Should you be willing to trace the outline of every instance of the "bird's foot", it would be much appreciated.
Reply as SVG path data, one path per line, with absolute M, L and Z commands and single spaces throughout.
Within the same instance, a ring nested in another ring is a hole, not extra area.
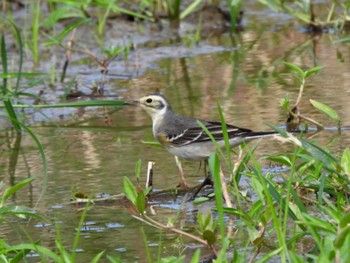
M 204 180 L 199 186 L 193 194 L 189 199 L 190 200 L 194 200 L 198 194 L 205 186 L 209 185 L 213 186 L 214 184 L 211 178 L 209 177 L 211 176 L 207 176 Z

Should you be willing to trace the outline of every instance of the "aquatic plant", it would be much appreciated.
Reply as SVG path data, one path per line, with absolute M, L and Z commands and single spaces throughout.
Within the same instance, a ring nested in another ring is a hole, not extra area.
M 321 17 L 316 13 L 315 8 L 315 3 L 310 0 L 301 0 L 295 1 L 291 4 L 281 0 L 265 1 L 267 0 L 259 0 L 259 2 L 268 7 L 272 10 L 276 12 L 283 12 L 288 14 L 296 18 L 306 24 L 306 30 L 311 33 L 315 33 L 328 32 L 334 30 L 342 30 L 349 22 L 349 18 L 347 14 L 350 7 L 350 3 L 344 3 L 337 1 L 330 1 L 330 6 L 327 13 L 325 17 Z M 338 8 L 343 11 L 338 14 L 335 12 Z

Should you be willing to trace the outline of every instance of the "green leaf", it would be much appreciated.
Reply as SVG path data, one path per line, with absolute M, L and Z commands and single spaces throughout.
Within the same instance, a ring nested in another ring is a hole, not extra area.
M 196 263 L 200 262 L 200 256 L 201 250 L 199 249 L 197 249 L 193 255 L 191 260 L 190 263 Z
M 42 44 L 46 46 L 56 44 L 61 44 L 61 43 L 66 36 L 76 28 L 86 23 L 91 20 L 89 18 L 85 18 L 74 22 L 70 24 L 59 34 L 57 38 L 51 38 L 52 40 L 44 43 Z
M 297 72 L 302 78 L 304 75 L 304 71 L 299 67 L 294 64 L 286 62 L 282 62 L 294 71 Z
M 336 230 L 333 224 L 329 222 L 312 215 L 303 213 L 302 214 L 305 220 L 303 223 L 305 222 L 305 223 L 308 227 L 312 227 L 318 230 L 322 230 L 332 234 L 336 234 Z
M 136 203 L 136 207 L 139 213 L 142 214 L 145 212 L 146 204 L 146 200 L 145 195 L 143 191 L 142 191 L 137 194 Z
M 310 142 L 302 138 L 300 138 L 300 142 L 302 143 L 302 148 L 309 152 L 314 158 L 319 160 L 326 168 L 332 171 L 335 171 L 337 166 L 337 160 L 330 154 L 321 148 Z
M 61 7 L 63 8 L 59 8 L 53 11 L 50 11 L 50 15 L 45 19 L 43 25 L 44 23 L 45 27 L 54 27 L 56 23 L 60 20 L 65 18 L 69 19 L 78 18 L 83 18 L 84 16 L 83 12 L 82 12 L 71 5 L 65 5 Z
M 350 234 L 350 225 L 347 225 L 346 227 L 342 229 L 334 241 L 334 244 L 335 248 L 339 248 L 338 249 L 342 247 L 344 243 L 344 242 L 346 239 Z
M 100 262 L 100 260 L 103 255 L 105 251 L 102 251 L 96 255 L 91 261 L 91 263 L 96 263 Z
M 310 98 L 310 102 L 314 107 L 328 115 L 329 117 L 338 122 L 340 121 L 340 117 L 339 116 L 334 109 L 333 109 L 329 106 L 324 104 L 311 99 Z
M 350 149 L 348 148 L 346 148 L 343 153 L 343 154 L 341 158 L 341 166 L 345 174 L 346 173 L 349 177 L 350 173 Z
M 341 219 L 339 223 L 339 227 L 342 228 L 346 227 L 349 223 L 350 225 L 350 213 L 348 213 L 344 215 Z
M 21 218 L 30 217 L 34 217 L 44 221 L 48 221 L 45 218 L 39 215 L 32 209 L 25 206 L 13 205 L 8 205 L 10 206 L 5 206 L 0 208 L 0 219 L 6 216 L 16 216 Z
M 16 72 L 18 73 L 3 72 L 5 73 L 0 73 L 0 78 L 6 79 L 21 78 L 34 78 L 39 76 L 48 75 L 45 73 L 38 72 L 26 73 L 22 72 L 20 73 Z
M 140 158 L 136 163 L 135 168 L 135 174 L 138 180 L 140 179 L 141 169 L 141 162 L 142 162 Z
M 214 178 L 214 187 L 216 204 L 216 208 L 218 212 L 219 217 L 218 221 L 220 229 L 220 234 L 222 238 L 223 246 L 224 244 L 225 229 L 224 214 L 224 209 L 222 195 L 222 191 L 220 175 L 220 164 L 218 156 L 216 153 L 214 153 L 210 155 L 209 160 L 209 167 L 211 174 Z
M 14 251 L 29 250 L 34 251 L 39 254 L 52 259 L 53 262 L 62 262 L 62 261 L 59 255 L 47 248 L 43 247 L 39 245 L 33 244 L 18 244 L 20 245 L 9 246 L 5 251 L 4 249 L 4 254 L 10 253 Z
M 53 108 L 74 107 L 83 107 L 110 106 L 123 106 L 127 105 L 126 103 L 122 101 L 110 100 L 88 100 L 84 101 L 80 101 L 68 103 L 55 104 L 47 105 L 29 105 L 23 104 L 13 105 L 14 108 Z M 0 109 L 1 108 L 5 107 L 2 105 L 0 105 Z
M 290 106 L 290 99 L 288 94 L 282 99 L 279 100 L 280 104 L 284 109 L 289 110 Z
M 317 73 L 319 70 L 323 68 L 323 66 L 318 66 L 313 68 L 312 68 L 306 71 L 304 75 L 304 78 L 306 78 L 313 74 Z
M 191 13 L 194 12 L 194 11 L 197 7 L 202 1 L 203 0 L 197 0 L 193 1 L 183 12 L 181 12 L 180 16 L 180 20 L 184 19 L 187 16 Z
M 126 196 L 133 205 L 136 206 L 137 202 L 137 199 L 138 195 L 136 189 L 128 177 L 124 176 L 123 180 L 123 184 L 124 192 Z
M 289 135 L 288 135 L 287 131 L 280 128 L 274 125 L 270 124 L 266 122 L 264 123 L 272 129 L 279 133 L 279 135 L 280 135 L 285 138 L 288 138 Z
M 212 232 L 214 231 L 209 230 L 205 230 L 202 235 L 203 239 L 207 241 L 209 245 L 211 245 L 215 244 L 216 240 L 216 237 L 214 233 Z
M 210 198 L 206 197 L 197 197 L 199 198 L 195 198 L 192 202 L 194 204 L 200 204 L 206 202 L 210 200 Z
M 277 155 L 273 156 L 270 156 L 265 159 L 278 163 L 282 164 L 286 166 L 291 167 L 292 165 L 291 161 L 287 156 L 281 155 Z
M 30 177 L 21 181 L 15 185 L 6 189 L 2 195 L 0 202 L 0 207 L 2 207 L 5 203 L 7 199 L 17 191 L 26 185 L 32 182 L 35 178 L 34 177 Z

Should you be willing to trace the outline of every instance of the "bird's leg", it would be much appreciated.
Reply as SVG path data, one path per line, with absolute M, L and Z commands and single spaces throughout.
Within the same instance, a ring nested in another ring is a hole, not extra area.
M 176 155 L 175 158 L 176 164 L 179 170 L 181 182 L 180 180 L 180 183 L 176 186 L 183 189 L 188 189 L 189 187 L 189 186 L 186 181 L 185 178 L 184 170 L 183 169 L 180 161 L 178 157 Z
M 204 186 L 209 185 L 213 185 L 213 180 L 212 182 L 210 171 L 208 174 L 206 170 L 206 169 L 208 165 L 208 161 L 206 159 L 204 162 L 204 170 L 205 178 L 201 185 L 198 188 L 195 192 L 190 199 L 191 200 L 195 199 L 195 198 L 202 189 Z

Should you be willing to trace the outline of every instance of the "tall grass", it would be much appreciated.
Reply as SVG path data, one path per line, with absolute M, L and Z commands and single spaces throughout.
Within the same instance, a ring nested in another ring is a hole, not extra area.
M 29 46 L 31 47 L 33 58 L 34 63 L 37 64 L 39 61 L 39 35 L 41 16 L 41 0 L 30 0 L 31 20 L 31 31 L 32 35 L 31 36 L 31 40 L 32 40 Z

